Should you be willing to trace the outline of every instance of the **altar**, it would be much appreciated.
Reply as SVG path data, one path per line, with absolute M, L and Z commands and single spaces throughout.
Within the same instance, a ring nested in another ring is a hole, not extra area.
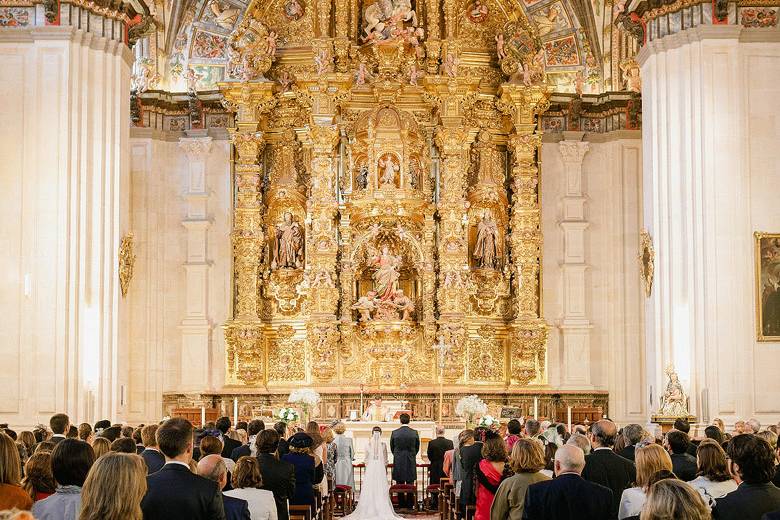
M 354 451 L 354 464 L 362 464 L 365 460 L 366 448 L 368 443 L 372 436 L 372 429 L 377 426 L 381 428 L 382 432 L 382 440 L 387 444 L 388 452 L 388 463 L 392 464 L 393 458 L 390 448 L 390 439 L 392 431 L 402 426 L 399 421 L 389 422 L 381 421 L 377 422 L 371 421 L 344 421 L 347 430 L 345 435 L 353 439 Z M 418 463 L 428 462 L 422 458 L 427 450 L 427 442 L 435 437 L 435 422 L 431 421 L 413 421 L 408 425 L 418 432 L 420 437 L 421 445 L 417 458 Z

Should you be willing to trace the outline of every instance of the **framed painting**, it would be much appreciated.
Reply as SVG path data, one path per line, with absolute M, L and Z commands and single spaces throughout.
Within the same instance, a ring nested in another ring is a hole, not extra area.
M 757 341 L 772 341 L 780 342 L 780 233 L 771 233 L 755 232 L 756 284 L 757 305 Z

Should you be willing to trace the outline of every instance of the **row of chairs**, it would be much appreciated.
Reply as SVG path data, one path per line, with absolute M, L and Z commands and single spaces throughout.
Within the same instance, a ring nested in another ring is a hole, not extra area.
M 448 478 L 442 478 L 438 487 L 435 491 L 438 501 L 438 509 L 440 520 L 457 520 L 461 519 L 470 520 L 474 518 L 476 507 L 475 505 L 469 505 L 464 509 L 455 493 L 455 487 L 453 482 Z M 433 495 L 435 485 L 429 486 Z
M 335 511 L 342 515 L 348 514 L 352 509 L 351 487 L 349 491 L 349 498 L 345 499 L 344 491 L 338 489 L 344 486 L 334 487 L 332 478 L 328 477 L 328 488 L 330 492 L 328 496 L 323 497 L 318 488 L 314 490 L 315 498 L 315 505 L 311 506 L 303 505 L 289 505 L 289 516 L 290 520 L 332 520 Z

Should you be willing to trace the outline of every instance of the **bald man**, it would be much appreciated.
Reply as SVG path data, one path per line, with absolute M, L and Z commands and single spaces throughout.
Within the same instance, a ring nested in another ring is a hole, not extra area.
M 634 463 L 615 453 L 612 449 L 616 439 L 618 430 L 616 425 L 611 420 L 603 419 L 592 424 L 588 437 L 592 446 L 591 454 L 586 457 L 585 467 L 582 473 L 582 477 L 589 481 L 609 488 L 612 492 L 612 507 L 610 513 L 606 518 L 616 520 L 621 497 L 624 490 L 632 486 L 636 479 L 636 468 Z
M 585 464 L 584 452 L 579 447 L 567 444 L 558 449 L 555 456 L 555 479 L 536 483 L 529 486 L 526 496 L 523 516 L 523 520 L 602 520 L 609 517 L 612 500 L 612 493 L 608 488 L 587 481 L 580 476 Z
M 223 490 L 227 483 L 227 468 L 221 456 L 217 454 L 212 454 L 202 458 L 198 463 L 197 469 L 200 476 L 218 483 L 220 491 Z M 226 520 L 250 520 L 251 518 L 247 500 L 230 497 L 220 493 L 222 496 Z

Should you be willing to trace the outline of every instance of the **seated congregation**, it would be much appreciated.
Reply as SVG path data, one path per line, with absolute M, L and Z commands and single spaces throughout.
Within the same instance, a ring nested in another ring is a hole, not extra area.
M 48 426 L 19 432 L 0 424 L 0 519 L 78 520 L 212 520 L 323 520 L 346 515 L 351 520 L 386 520 L 361 517 L 359 504 L 362 473 L 344 423 L 321 426 L 311 421 L 304 430 L 279 422 L 267 429 L 261 419 L 233 424 L 226 416 L 197 429 L 186 419 L 172 418 L 156 424 L 138 426 L 112 425 L 108 421 L 72 426 L 66 414 L 53 415 Z M 718 420 L 704 430 L 704 439 L 690 439 L 688 422 L 679 419 L 667 434 L 655 436 L 636 423 L 620 428 L 608 419 L 567 429 L 565 425 L 529 420 L 512 420 L 498 428 L 464 429 L 450 441 L 439 426 L 417 469 L 418 482 L 400 481 L 396 473 L 387 486 L 397 513 L 446 520 L 591 520 L 635 519 L 648 520 L 691 519 L 780 520 L 780 476 L 777 425 L 762 429 L 756 420 L 738 422 L 730 434 Z M 387 520 L 400 517 L 389 511 Z

